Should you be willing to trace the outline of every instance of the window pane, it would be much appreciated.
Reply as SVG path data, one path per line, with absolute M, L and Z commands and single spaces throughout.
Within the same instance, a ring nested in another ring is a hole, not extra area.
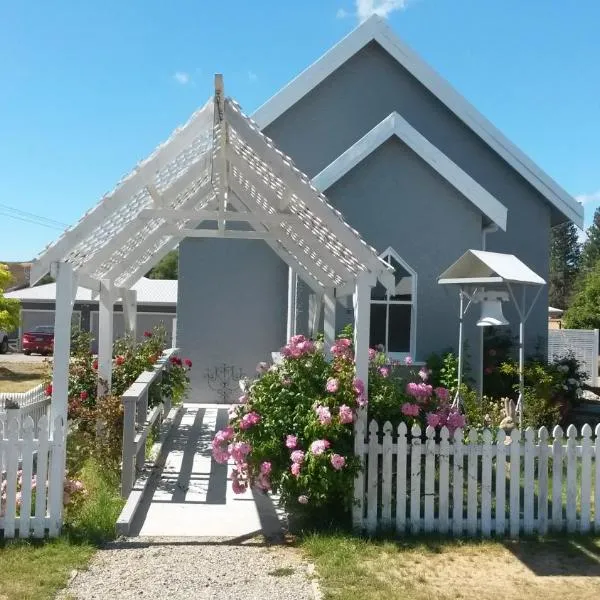
M 410 334 L 412 305 L 397 305 L 391 304 L 389 307 L 389 345 L 388 352 L 410 352 Z
M 384 286 L 378 281 L 376 285 L 371 288 L 371 300 L 386 300 L 386 291 Z
M 385 348 L 386 342 L 386 310 L 387 306 L 383 304 L 371 304 L 370 327 L 370 347 L 374 347 L 381 343 Z

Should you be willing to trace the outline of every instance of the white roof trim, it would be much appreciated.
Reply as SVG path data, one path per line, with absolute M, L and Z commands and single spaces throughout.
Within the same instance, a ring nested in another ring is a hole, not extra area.
M 583 228 L 583 206 L 579 203 L 511 142 L 471 104 L 400 39 L 381 17 L 373 16 L 354 30 L 314 63 L 296 77 L 254 112 L 253 118 L 262 129 L 274 121 L 370 42 L 375 41 L 453 112 L 555 207 L 559 211 L 581 228 Z
M 395 135 L 445 179 L 502 230 L 506 230 L 507 222 L 507 208 L 430 142 L 396 112 L 393 112 L 313 178 L 313 184 L 324 192 L 389 139 Z
M 540 286 L 546 284 L 545 280 L 538 275 L 514 255 L 470 249 L 464 254 L 452 265 L 441 274 L 438 280 L 438 284 L 480 284 L 505 282 Z

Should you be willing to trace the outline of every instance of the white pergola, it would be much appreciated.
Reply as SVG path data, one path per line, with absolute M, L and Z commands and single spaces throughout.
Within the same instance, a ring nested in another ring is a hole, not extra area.
M 367 383 L 370 305 L 370 289 L 379 280 L 388 290 L 394 287 L 393 271 L 328 202 L 309 180 L 240 109 L 234 101 L 224 96 L 222 75 L 215 76 L 215 95 L 164 143 L 143 161 L 74 226 L 68 230 L 36 259 L 31 269 L 32 285 L 49 271 L 57 278 L 52 409 L 54 415 L 67 415 L 67 392 L 71 315 L 77 286 L 87 287 L 99 296 L 99 379 L 109 392 L 112 370 L 113 306 L 121 298 L 129 331 L 135 332 L 136 298 L 130 287 L 186 237 L 264 240 L 290 268 L 291 281 L 300 276 L 315 292 L 324 311 L 325 334 L 328 344 L 334 339 L 336 297 L 354 295 L 356 366 L 357 375 Z M 288 310 L 293 310 L 294 296 L 290 290 Z

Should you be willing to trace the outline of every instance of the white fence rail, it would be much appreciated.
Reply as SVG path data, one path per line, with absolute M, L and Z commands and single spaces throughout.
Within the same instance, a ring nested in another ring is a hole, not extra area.
M 59 534 L 61 525 L 64 483 L 63 464 L 65 429 L 61 418 L 57 418 L 50 429 L 48 419 L 45 414 L 39 420 L 36 428 L 33 419 L 28 415 L 21 428 L 16 418 L 9 418 L 8 423 L 0 422 L 0 536 L 7 538 L 43 538 L 47 533 L 52 538 Z
M 414 425 L 409 436 L 404 422 L 393 437 L 393 426 L 386 421 L 381 435 L 378 423 L 371 421 L 368 439 L 357 423 L 356 451 L 363 460 L 365 468 L 358 478 L 358 487 L 363 490 L 361 506 L 358 511 L 359 526 L 371 533 L 381 530 L 395 530 L 398 535 L 435 532 L 460 536 L 499 536 L 539 533 L 543 535 L 549 531 L 590 532 L 600 533 L 600 424 L 593 435 L 588 424 L 582 428 L 580 438 L 574 425 L 569 427 L 565 439 L 561 427 L 553 429 L 552 438 L 546 428 L 535 431 L 529 427 L 523 434 L 515 429 L 509 437 L 501 430 L 497 432 L 470 430 L 466 435 L 459 429 L 451 437 L 445 427 L 440 433 L 429 426 L 423 437 L 420 427 Z
M 580 362 L 583 371 L 587 373 L 589 384 L 595 386 L 597 381 L 598 375 L 599 335 L 599 330 L 559 329 L 558 330 L 548 329 L 548 359 L 551 361 L 556 358 L 561 358 L 569 354 L 573 354 L 576 359 Z

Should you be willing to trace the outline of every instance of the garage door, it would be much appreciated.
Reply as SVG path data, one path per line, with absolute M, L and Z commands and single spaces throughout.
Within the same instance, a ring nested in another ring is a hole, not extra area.
M 151 331 L 155 327 L 161 326 L 165 328 L 167 335 L 167 340 L 169 347 L 172 342 L 172 333 L 173 321 L 175 318 L 175 314 L 151 313 L 138 313 L 137 318 L 137 338 L 140 342 L 143 338 L 144 331 Z M 125 323 L 123 313 L 115 313 L 113 319 L 113 339 L 119 339 L 125 335 Z M 93 344 L 93 351 L 97 353 L 97 344 L 99 325 L 99 312 L 94 310 L 91 314 L 91 331 L 94 339 Z
M 25 332 L 29 331 L 37 326 L 54 326 L 55 311 L 49 310 L 37 310 L 23 309 L 21 313 L 22 321 L 21 331 Z M 80 326 L 81 320 L 81 315 L 80 311 L 73 311 L 72 318 L 72 326 Z

